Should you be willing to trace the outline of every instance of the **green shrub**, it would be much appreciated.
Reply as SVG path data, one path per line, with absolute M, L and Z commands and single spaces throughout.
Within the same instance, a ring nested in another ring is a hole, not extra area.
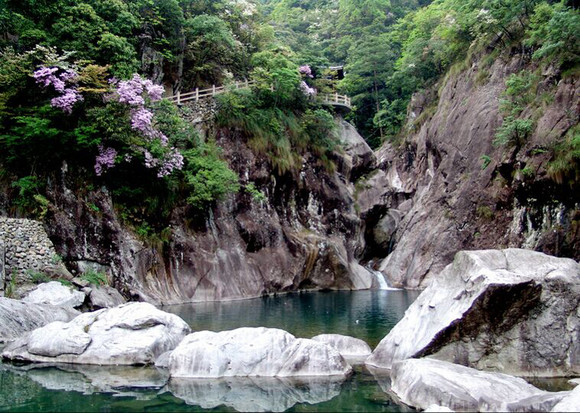
M 27 270 L 27 273 L 31 280 L 34 284 L 40 284 L 48 282 L 52 279 L 46 274 L 42 272 L 31 270 Z
M 263 192 L 256 188 L 255 184 L 252 181 L 244 186 L 244 190 L 249 194 L 250 194 L 253 200 L 260 203 L 265 202 L 267 199 L 266 195 Z
M 105 272 L 98 272 L 94 270 L 90 269 L 89 269 L 80 276 L 81 279 L 86 281 L 94 285 L 108 285 L 108 280 L 107 276 Z
M 494 216 L 493 210 L 488 206 L 484 205 L 481 205 L 476 208 L 476 216 L 483 219 L 488 220 L 492 220 Z
M 491 157 L 487 155 L 483 154 L 485 155 L 481 155 L 480 159 L 482 162 L 482 167 L 481 165 L 482 170 L 486 169 L 489 165 L 491 161 Z

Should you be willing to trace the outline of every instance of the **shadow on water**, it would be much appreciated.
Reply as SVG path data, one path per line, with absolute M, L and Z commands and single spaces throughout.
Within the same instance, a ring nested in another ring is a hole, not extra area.
M 76 365 L 47 366 L 37 364 L 22 366 L 0 363 L 0 412 L 117 412 L 244 411 L 288 411 L 292 412 L 363 411 L 389 412 L 408 411 L 406 407 L 395 404 L 385 391 L 384 381 L 374 376 L 364 366 L 355 366 L 355 374 L 345 380 L 331 380 L 327 378 L 295 380 L 272 378 L 239 378 L 196 380 L 168 380 L 167 371 L 150 367 L 111 367 Z M 200 303 L 166 307 L 162 309 L 180 315 L 196 330 L 222 331 L 244 326 L 264 326 L 284 329 L 299 337 L 310 337 L 323 333 L 345 334 L 361 338 L 374 347 L 398 321 L 418 294 L 413 291 L 372 291 L 309 293 L 296 293 L 249 300 L 215 303 Z

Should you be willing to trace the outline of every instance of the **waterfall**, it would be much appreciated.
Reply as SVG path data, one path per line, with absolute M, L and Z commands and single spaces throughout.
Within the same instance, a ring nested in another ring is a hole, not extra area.
M 368 269 L 374 276 L 377 281 L 380 290 L 399 290 L 398 288 L 394 288 L 389 286 L 382 272 L 371 269 Z

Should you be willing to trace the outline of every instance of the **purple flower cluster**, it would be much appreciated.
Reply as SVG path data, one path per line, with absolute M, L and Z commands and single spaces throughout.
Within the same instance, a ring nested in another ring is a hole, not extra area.
M 313 88 L 308 85 L 305 81 L 301 81 L 300 86 L 301 91 L 308 97 L 315 96 L 317 92 L 316 89 Z
M 172 147 L 169 152 L 166 153 L 163 158 L 159 159 L 154 157 L 147 149 L 143 150 L 144 155 L 145 159 L 145 166 L 148 168 L 154 168 L 159 167 L 157 175 L 159 178 L 170 175 L 174 170 L 182 170 L 184 163 L 184 158 L 178 149 Z
M 51 106 L 58 108 L 70 114 L 75 103 L 84 99 L 73 84 L 67 87 L 67 83 L 74 83 L 73 80 L 78 76 L 77 72 L 72 69 L 68 69 L 58 74 L 59 68 L 57 67 L 48 67 L 42 66 L 32 74 L 36 81 L 36 82 L 44 87 L 52 86 L 61 95 L 51 100 Z
M 115 85 L 119 102 L 127 104 L 133 107 L 131 111 L 131 127 L 139 132 L 151 142 L 158 139 L 162 147 L 165 148 L 164 153 L 161 157 L 157 158 L 148 150 L 144 148 L 136 149 L 143 153 L 146 168 L 158 168 L 158 177 L 163 177 L 169 175 L 176 169 L 180 170 L 183 166 L 183 155 L 174 147 L 168 147 L 169 143 L 168 137 L 154 127 L 153 121 L 154 113 L 144 105 L 148 100 L 152 102 L 161 99 L 164 90 L 162 86 L 153 84 L 152 80 L 144 79 L 136 73 L 131 80 L 121 81 L 112 80 L 111 84 Z
M 180 170 L 184 167 L 184 158 L 182 154 L 175 148 L 171 148 L 171 150 L 163 160 L 163 161 L 157 175 L 159 177 L 163 177 L 171 174 L 175 169 Z
M 145 104 L 145 98 L 142 96 L 145 91 L 151 101 L 156 101 L 161 99 L 164 90 L 162 86 L 158 85 L 154 85 L 152 81 L 148 79 L 143 79 L 139 74 L 134 74 L 132 79 L 125 81 L 119 81 L 117 84 L 117 93 L 119 97 L 119 102 L 137 106 L 141 106 Z
M 51 99 L 51 106 L 58 108 L 69 114 L 72 113 L 72 109 L 75 103 L 84 99 L 77 90 L 72 88 L 68 88 L 70 89 L 65 89 L 63 94 L 55 98 Z
M 308 76 L 306 77 L 312 78 L 314 77 L 312 73 L 311 69 L 309 65 L 303 65 L 299 67 L 299 72 L 303 75 Z
M 97 176 L 100 176 L 103 172 L 103 168 L 108 169 L 114 167 L 115 163 L 115 159 L 117 155 L 117 151 L 113 148 L 109 147 L 106 148 L 101 145 L 98 146 L 99 151 L 99 155 L 96 157 L 96 161 L 94 167 Z
M 137 109 L 132 111 L 131 116 L 131 124 L 132 128 L 140 131 L 146 134 L 152 128 L 152 124 L 153 112 L 152 112 L 144 107 L 141 107 Z

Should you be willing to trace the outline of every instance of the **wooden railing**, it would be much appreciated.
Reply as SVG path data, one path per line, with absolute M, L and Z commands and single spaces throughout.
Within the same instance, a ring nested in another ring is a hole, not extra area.
M 197 88 L 190 92 L 185 93 L 177 92 L 177 94 L 166 98 L 178 104 L 189 101 L 198 101 L 201 99 L 210 98 L 228 91 L 231 90 L 247 88 L 255 84 L 255 81 L 251 81 L 237 82 L 236 82 L 227 86 L 217 86 L 213 85 L 211 88 L 201 89 Z M 319 100 L 324 104 L 327 104 L 343 106 L 351 109 L 351 99 L 345 95 L 340 95 L 337 93 L 322 93 L 315 96 Z
M 173 101 L 178 105 L 184 102 L 191 101 L 191 100 L 198 101 L 201 99 L 213 97 L 220 94 L 224 93 L 229 90 L 247 88 L 255 84 L 255 81 L 251 81 L 239 82 L 236 81 L 235 83 L 227 86 L 217 86 L 213 85 L 211 88 L 203 89 L 196 88 L 194 91 L 186 93 L 177 92 L 177 94 L 168 98 Z
M 325 93 L 327 94 L 322 93 L 317 96 L 323 103 L 335 105 L 339 105 L 347 107 L 350 109 L 352 108 L 351 104 L 351 100 L 348 96 L 344 95 L 340 95 L 337 93 Z

